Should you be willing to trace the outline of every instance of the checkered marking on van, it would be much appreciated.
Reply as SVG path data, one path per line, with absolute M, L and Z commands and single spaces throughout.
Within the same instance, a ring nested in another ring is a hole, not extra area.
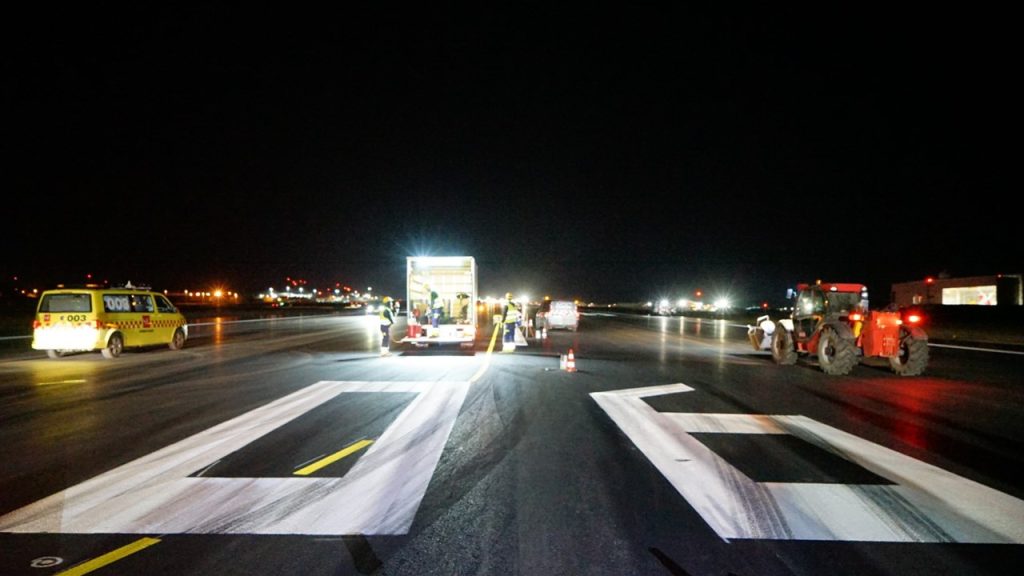
M 161 328 L 171 328 L 184 325 L 184 323 L 176 320 L 162 320 L 152 321 L 146 316 L 139 320 L 122 321 L 115 323 L 111 323 L 107 326 L 123 329 L 138 329 Z

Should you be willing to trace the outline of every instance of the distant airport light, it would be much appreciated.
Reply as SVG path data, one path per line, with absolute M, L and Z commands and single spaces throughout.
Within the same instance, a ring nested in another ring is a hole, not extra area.
M 715 307 L 721 309 L 726 309 L 730 307 L 730 301 L 725 298 L 721 298 L 715 301 Z

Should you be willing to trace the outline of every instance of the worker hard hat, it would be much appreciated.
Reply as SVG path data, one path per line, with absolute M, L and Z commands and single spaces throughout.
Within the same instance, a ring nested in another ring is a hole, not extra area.
M 382 300 L 385 303 L 391 302 L 392 300 L 393 299 L 389 296 L 384 296 Z
M 511 300 L 513 297 L 512 293 L 511 292 L 507 292 L 505 297 L 506 297 L 507 300 Z

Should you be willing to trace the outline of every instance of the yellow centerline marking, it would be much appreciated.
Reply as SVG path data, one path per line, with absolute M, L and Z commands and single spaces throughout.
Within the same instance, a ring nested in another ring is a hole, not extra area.
M 335 453 L 310 464 L 294 472 L 293 475 L 299 475 L 306 476 L 359 450 L 373 443 L 373 440 L 360 440 Z
M 159 539 L 146 537 L 136 541 L 69 569 L 58 573 L 54 576 L 78 576 L 87 574 L 141 550 L 160 542 Z
M 495 329 L 491 339 L 486 353 L 485 360 L 483 364 L 474 375 L 470 378 L 469 383 L 471 384 L 478 380 L 485 373 L 489 366 L 491 358 L 496 341 L 497 336 L 501 330 L 502 326 L 501 324 L 495 325 Z

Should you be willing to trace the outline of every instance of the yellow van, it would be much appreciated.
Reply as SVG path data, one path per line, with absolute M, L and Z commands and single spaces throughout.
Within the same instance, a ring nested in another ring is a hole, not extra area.
M 137 347 L 165 345 L 174 350 L 182 349 L 188 336 L 186 319 L 164 295 L 152 291 L 129 288 L 69 288 L 44 291 L 40 298 L 33 326 L 33 349 L 46 351 L 49 358 L 57 358 L 71 352 L 100 350 L 105 358 L 117 358 L 125 347 Z

